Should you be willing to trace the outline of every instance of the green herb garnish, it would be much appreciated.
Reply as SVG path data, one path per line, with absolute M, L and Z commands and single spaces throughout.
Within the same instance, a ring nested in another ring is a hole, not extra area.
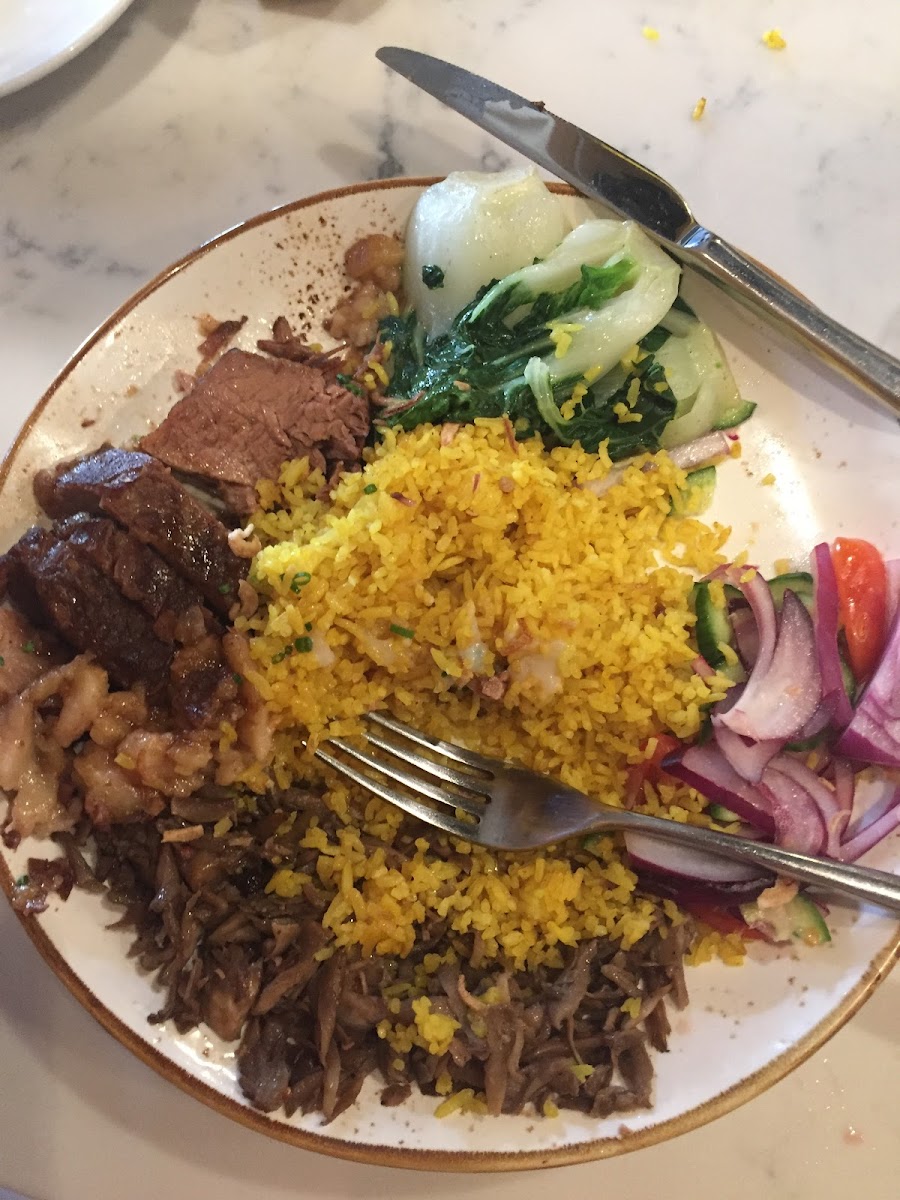
M 378 490 L 377 485 L 369 484 L 364 487 L 363 492 L 364 494 L 369 495 L 374 494 Z
M 311 576 L 309 572 L 303 571 L 295 574 L 290 585 L 290 591 L 295 594 L 299 594 L 300 590 L 311 581 Z
M 313 644 L 312 639 L 308 636 L 299 636 L 294 643 L 294 649 L 299 653 L 309 653 L 313 648 Z
M 414 630 L 412 629 L 395 624 L 391 624 L 389 627 L 392 634 L 408 639 L 412 639 L 415 635 Z
M 422 268 L 421 276 L 424 284 L 430 290 L 440 289 L 444 286 L 445 274 L 442 268 L 435 264 L 425 264 Z

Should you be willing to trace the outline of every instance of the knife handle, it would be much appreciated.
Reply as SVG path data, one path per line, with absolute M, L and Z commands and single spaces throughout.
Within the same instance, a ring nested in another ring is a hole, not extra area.
M 681 244 L 702 271 L 746 302 L 768 320 L 780 326 L 787 326 L 792 333 L 887 407 L 896 416 L 900 416 L 900 361 L 830 318 L 803 296 L 789 288 L 774 275 L 726 242 L 702 227 L 698 227 Z

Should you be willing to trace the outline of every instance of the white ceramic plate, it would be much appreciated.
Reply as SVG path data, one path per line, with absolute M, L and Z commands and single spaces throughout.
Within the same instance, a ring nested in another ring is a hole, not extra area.
M 69 60 L 102 35 L 133 0 L 0 0 L 0 97 L 39 79 Z
M 371 1080 L 358 1104 L 326 1128 L 317 1115 L 288 1119 L 256 1113 L 244 1103 L 236 1083 L 232 1050 L 201 1033 L 179 1036 L 172 1028 L 148 1026 L 145 1015 L 159 1006 L 159 996 L 125 957 L 128 935 L 105 930 L 113 911 L 95 896 L 77 892 L 25 927 L 42 954 L 76 996 L 116 1037 L 167 1078 L 219 1110 L 267 1134 L 305 1147 L 366 1161 L 422 1168 L 488 1170 L 524 1168 L 584 1160 L 635 1149 L 683 1132 L 729 1110 L 778 1080 L 814 1050 L 856 1010 L 896 958 L 900 945 L 896 923 L 873 911 L 833 907 L 834 942 L 818 950 L 799 949 L 736 969 L 714 964 L 688 971 L 692 1003 L 675 1021 L 670 1053 L 657 1057 L 656 1103 L 652 1111 L 604 1121 L 568 1114 L 552 1121 L 523 1117 L 434 1119 L 434 1099 L 418 1097 L 398 1109 L 381 1108 Z M 331 192 L 267 214 L 225 234 L 161 275 L 111 318 L 82 348 L 43 398 L 12 449 L 0 478 L 0 545 L 5 546 L 38 516 L 29 485 L 35 469 L 109 439 L 117 443 L 144 430 L 173 403 L 172 372 L 196 365 L 197 313 L 251 316 L 239 342 L 250 348 L 282 312 L 315 335 L 342 287 L 341 252 L 363 232 L 402 230 L 423 181 L 389 181 Z M 687 279 L 686 296 L 722 336 L 743 392 L 759 403 L 758 413 L 743 430 L 744 459 L 722 467 L 714 515 L 733 526 L 732 550 L 746 547 L 765 570 L 780 556 L 800 561 L 817 541 L 844 533 L 869 537 L 892 555 L 900 554 L 896 481 L 900 472 L 900 435 L 894 423 L 836 385 L 702 281 Z M 7 893 L 31 854 L 47 854 L 46 846 L 27 844 L 0 857 L 0 881 Z M 870 855 L 871 866 L 900 868 L 900 837 Z M 572 214 L 588 215 L 586 202 L 566 195 Z M 775 486 L 761 484 L 768 472 L 775 476 Z

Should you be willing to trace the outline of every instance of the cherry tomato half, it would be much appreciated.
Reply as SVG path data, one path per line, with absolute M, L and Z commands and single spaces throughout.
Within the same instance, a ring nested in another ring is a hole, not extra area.
M 841 616 L 851 666 L 857 680 L 864 680 L 873 672 L 880 658 L 885 640 L 887 580 L 884 562 L 877 548 L 868 542 L 860 539 L 839 539 L 833 543 L 831 554 L 836 577 Z
M 768 940 L 761 931 L 749 926 L 743 919 L 728 908 L 718 906 L 711 902 L 690 900 L 680 902 L 680 906 L 719 934 L 739 933 L 745 940 Z
M 656 746 L 651 757 L 631 766 L 628 771 L 625 798 L 625 806 L 631 808 L 642 796 L 645 783 L 658 784 L 661 775 L 667 774 L 660 768 L 662 760 L 682 744 L 673 736 L 665 733 L 661 733 L 656 736 Z

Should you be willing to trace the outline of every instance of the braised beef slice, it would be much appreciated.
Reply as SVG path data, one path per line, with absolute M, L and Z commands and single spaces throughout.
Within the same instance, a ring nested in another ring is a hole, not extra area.
M 146 453 L 106 448 L 68 464 L 36 474 L 33 487 L 39 503 L 51 517 L 60 518 L 82 513 L 104 514 L 119 522 L 139 541 L 153 548 L 172 568 L 199 591 L 214 610 L 225 616 L 235 601 L 239 583 L 246 575 L 250 562 L 235 555 L 229 547 L 226 527 L 189 494 L 161 463 Z
M 233 349 L 227 352 L 174 407 L 158 428 L 143 438 L 140 447 L 173 468 L 224 485 L 225 502 L 242 514 L 252 511 L 256 501 L 255 486 L 259 479 L 276 477 L 284 460 L 307 456 L 312 466 L 329 475 L 358 462 L 369 427 L 368 402 L 308 365 Z
M 143 611 L 123 596 L 114 582 L 52 531 L 35 528 L 27 532 L 7 554 L 10 569 L 10 589 L 17 594 L 32 593 L 44 616 L 72 646 L 84 653 L 92 653 L 117 685 L 126 687 L 143 680 L 151 691 L 158 690 L 166 681 L 172 650 L 154 634 L 151 622 Z
M 167 628 L 174 630 L 179 616 L 194 606 L 202 606 L 203 599 L 199 591 L 184 579 L 153 549 L 107 518 L 79 513 L 54 525 L 54 531 L 118 585 L 124 596 L 138 604 L 156 623 L 160 617 L 172 617 L 157 624 L 156 631 Z

